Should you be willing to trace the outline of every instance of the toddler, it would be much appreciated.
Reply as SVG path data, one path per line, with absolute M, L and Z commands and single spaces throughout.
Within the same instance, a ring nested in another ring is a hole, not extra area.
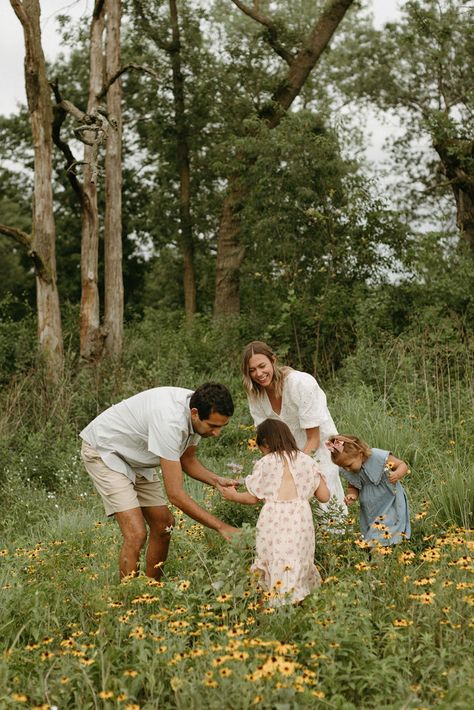
M 359 498 L 360 504 L 360 526 L 363 537 L 372 545 L 378 544 L 385 546 L 396 544 L 409 537 L 411 533 L 408 500 L 400 481 L 409 471 L 407 464 L 394 456 L 388 451 L 375 448 L 371 449 L 366 443 L 354 436 L 336 435 L 329 438 L 324 444 L 331 453 L 332 461 L 339 466 L 341 473 L 349 483 L 344 501 L 349 505 Z

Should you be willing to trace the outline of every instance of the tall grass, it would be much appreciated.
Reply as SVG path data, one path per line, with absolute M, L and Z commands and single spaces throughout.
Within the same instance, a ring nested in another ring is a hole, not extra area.
M 299 607 L 265 610 L 249 571 L 257 507 L 233 505 L 196 481 L 186 481 L 191 495 L 210 510 L 245 529 L 233 546 L 179 514 L 163 582 L 157 586 L 142 576 L 118 585 L 117 561 L 120 537 L 116 524 L 107 519 L 78 457 L 78 431 L 89 419 L 111 403 L 148 387 L 169 383 L 192 387 L 209 378 L 228 383 L 236 401 L 236 412 L 222 437 L 201 443 L 200 459 L 219 474 L 231 473 L 228 464 L 238 462 L 249 472 L 255 454 L 247 448 L 250 420 L 238 373 L 241 338 L 236 322 L 226 328 L 198 318 L 191 331 L 175 321 L 151 313 L 128 333 L 124 365 L 69 369 L 56 390 L 46 389 L 40 370 L 27 369 L 0 392 L 0 493 L 3 505 L 0 521 L 0 708 L 161 710 L 166 709 L 330 708 L 349 710 L 379 708 L 409 709 L 437 707 L 467 710 L 474 706 L 471 660 L 473 651 L 472 582 L 473 473 L 469 447 L 473 437 L 471 353 L 468 346 L 434 350 L 417 338 L 361 346 L 335 380 L 321 378 L 338 430 L 358 434 L 372 445 L 390 449 L 410 463 L 411 473 L 405 480 L 412 513 L 413 538 L 386 556 L 370 558 L 358 545 L 358 520 L 350 520 L 345 534 L 335 536 L 319 526 L 316 532 L 316 561 L 325 583 Z

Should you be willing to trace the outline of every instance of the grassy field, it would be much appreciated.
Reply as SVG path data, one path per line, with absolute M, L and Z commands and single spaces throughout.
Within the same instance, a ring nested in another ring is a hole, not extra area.
M 30 460 L 9 470 L 3 490 L 0 554 L 0 708 L 160 710 L 164 708 L 238 710 L 256 707 L 280 710 L 298 708 L 474 708 L 473 651 L 474 604 L 472 508 L 474 468 L 465 447 L 462 421 L 457 436 L 435 427 L 416 409 L 397 413 L 362 390 L 355 396 L 341 391 L 332 407 L 345 413 L 339 429 L 361 435 L 373 446 L 384 446 L 411 463 L 412 471 L 405 484 L 410 499 L 413 532 L 411 540 L 372 557 L 360 545 L 356 508 L 343 536 L 316 526 L 316 561 L 324 584 L 298 607 L 260 608 L 258 591 L 249 573 L 257 508 L 226 503 L 212 490 L 190 480 L 190 492 L 208 508 L 244 528 L 241 538 L 232 545 L 174 511 L 178 520 L 162 583 L 142 576 L 117 584 L 118 529 L 105 517 L 76 453 L 68 453 L 61 465 L 59 492 L 51 492 L 27 482 Z M 240 462 L 248 473 L 256 454 L 246 448 L 251 432 L 243 409 L 219 441 L 202 442 L 201 459 L 220 473 L 232 474 L 229 464 Z

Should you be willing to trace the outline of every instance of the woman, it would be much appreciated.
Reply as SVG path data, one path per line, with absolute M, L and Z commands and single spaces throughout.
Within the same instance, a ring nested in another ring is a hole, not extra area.
M 328 437 L 338 432 L 327 407 L 325 394 L 316 381 L 310 374 L 278 365 L 276 355 L 264 342 L 254 341 L 245 346 L 242 361 L 243 382 L 247 395 L 250 412 L 256 427 L 267 418 L 283 421 L 289 428 L 295 439 L 299 449 L 309 455 L 313 455 L 325 477 L 331 494 L 331 502 L 336 502 L 344 513 L 348 511 L 344 502 L 344 492 L 339 476 L 338 467 L 332 463 L 330 455 L 323 443 Z M 327 509 L 329 504 L 319 504 L 323 509 Z

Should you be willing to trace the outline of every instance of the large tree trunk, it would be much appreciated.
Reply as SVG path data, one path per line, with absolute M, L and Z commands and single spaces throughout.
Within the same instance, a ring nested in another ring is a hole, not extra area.
M 124 293 L 122 267 L 122 157 L 121 153 L 122 135 L 122 120 L 121 101 L 122 95 L 120 79 L 116 78 L 109 86 L 107 93 L 107 105 L 108 117 L 113 129 L 108 131 L 107 136 L 105 163 L 105 198 L 104 253 L 105 274 L 104 317 L 105 349 L 108 356 L 117 359 L 121 357 L 123 336 Z M 106 79 L 107 85 L 120 71 L 120 46 L 121 0 L 107 0 L 106 9 Z
M 251 7 L 238 0 L 232 1 L 246 14 L 266 27 L 271 45 L 275 50 L 290 65 L 286 76 L 274 93 L 272 107 L 261 116 L 271 128 L 275 128 L 300 92 L 306 80 L 354 0 L 331 0 L 312 29 L 305 43 L 295 55 L 285 49 L 278 41 L 277 28 L 269 19 L 260 13 L 256 4 Z M 223 211 L 217 237 L 216 287 L 214 302 L 214 315 L 218 317 L 231 314 L 238 315 L 240 311 L 239 271 L 245 254 L 244 246 L 240 242 L 240 230 L 239 219 L 236 207 L 244 197 L 239 189 L 237 180 L 235 175 L 229 182 L 229 191 L 224 201 Z
M 83 360 L 94 361 L 100 358 L 102 350 L 102 336 L 100 328 L 100 308 L 98 280 L 99 219 L 97 197 L 97 135 L 91 131 L 83 131 L 83 140 L 91 143 L 84 144 L 83 193 L 81 235 L 81 295 L 80 318 L 80 355 Z M 104 67 L 103 44 L 105 0 L 96 0 L 93 12 L 90 34 L 90 71 L 87 113 L 91 115 L 98 107 L 97 97 L 104 85 Z
M 180 187 L 179 198 L 180 224 L 181 233 L 180 240 L 183 259 L 183 277 L 185 312 L 188 322 L 196 312 L 196 289 L 194 265 L 194 245 L 191 212 L 189 149 L 187 139 L 187 126 L 185 113 L 184 82 L 181 66 L 181 49 L 177 7 L 176 0 L 169 0 L 170 14 L 172 33 L 172 43 L 169 51 L 171 58 L 173 81 L 173 90 L 175 113 L 177 167 L 178 171 Z
M 41 39 L 39 0 L 10 0 L 12 6 L 23 27 L 25 43 L 25 79 L 27 100 L 31 121 L 35 163 L 32 234 L 31 239 L 31 252 L 36 264 L 41 264 L 41 268 L 35 268 L 36 275 L 38 330 L 40 349 L 45 358 L 50 376 L 56 380 L 63 369 L 63 342 L 57 280 L 55 246 L 56 237 L 53 204 L 52 179 L 52 126 L 53 118 L 52 105 Z
M 240 269 L 244 256 L 244 249 L 240 242 L 240 227 L 238 211 L 238 205 L 241 199 L 241 191 L 235 178 L 230 178 L 230 190 L 224 200 L 223 212 L 219 228 L 217 250 L 214 313 L 216 317 L 239 314 L 240 310 Z
M 440 157 L 445 175 L 450 181 L 456 204 L 456 219 L 457 227 L 474 255 L 474 177 L 469 169 L 474 157 L 474 142 L 470 141 L 452 139 L 436 143 L 434 147 Z

